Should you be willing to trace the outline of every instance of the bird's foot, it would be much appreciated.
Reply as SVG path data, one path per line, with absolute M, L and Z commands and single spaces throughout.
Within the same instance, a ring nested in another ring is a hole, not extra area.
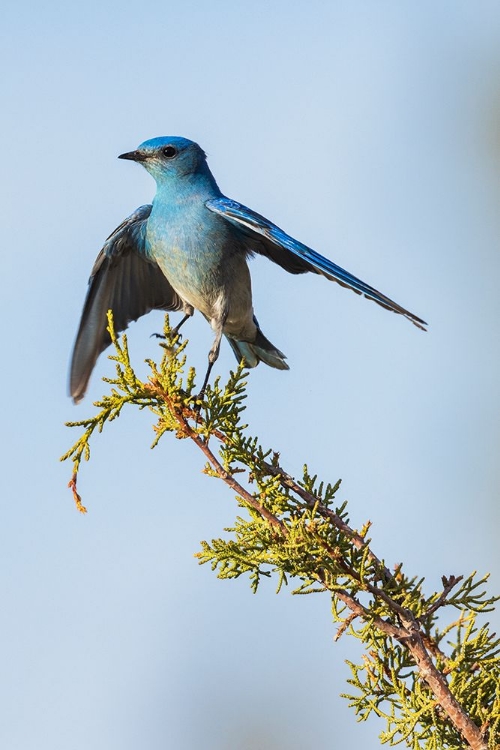
M 202 420 L 201 411 L 203 406 L 204 406 L 203 402 L 204 394 L 200 393 L 191 397 L 190 401 L 194 420 L 196 427 L 200 424 Z
M 191 400 L 193 404 L 193 409 L 199 413 L 203 405 L 203 402 L 205 394 L 204 391 L 199 391 L 201 392 L 191 397 L 190 401 Z
M 180 333 L 174 328 L 170 332 L 168 336 L 160 333 L 152 333 L 149 338 L 155 338 L 163 340 L 163 342 L 160 342 L 160 346 L 168 348 L 168 344 L 162 343 L 168 339 L 171 343 L 181 344 L 182 340 L 182 334 Z

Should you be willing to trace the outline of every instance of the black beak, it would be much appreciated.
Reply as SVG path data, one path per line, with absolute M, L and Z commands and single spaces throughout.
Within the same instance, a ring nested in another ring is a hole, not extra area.
M 120 159 L 132 160 L 138 162 L 145 161 L 147 157 L 141 151 L 135 150 L 136 151 L 127 152 L 120 155 L 117 157 Z

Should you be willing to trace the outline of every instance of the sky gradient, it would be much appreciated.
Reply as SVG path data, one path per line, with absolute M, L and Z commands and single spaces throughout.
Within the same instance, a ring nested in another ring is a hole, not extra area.
M 256 314 L 266 335 L 289 357 L 290 373 L 259 366 L 249 377 L 247 419 L 264 444 L 280 451 L 284 468 L 299 475 L 304 461 L 325 480 L 344 479 L 338 501 L 348 499 L 353 526 L 371 519 L 374 551 L 390 565 L 403 560 L 407 574 L 426 575 L 428 592 L 439 586 L 441 575 L 491 571 L 491 593 L 500 592 L 498 544 L 500 320 L 500 5 L 492 2 L 283 2 L 151 2 L 143 9 L 128 1 L 73 6 L 50 2 L 6 5 L 2 22 L 2 192 L 3 420 L 1 613 L 0 745 L 9 750 L 170 750 L 327 750 L 348 745 L 376 750 L 381 723 L 357 724 L 341 694 L 358 648 L 345 637 L 334 645 L 328 597 L 275 596 L 272 581 L 253 597 L 246 581 L 222 582 L 193 558 L 201 540 L 216 537 L 234 518 L 237 506 L 226 488 L 201 474 L 203 462 L 193 447 L 167 436 L 153 453 L 150 415 L 127 413 L 94 441 L 92 461 L 81 469 L 80 487 L 89 515 L 77 514 L 67 487 L 71 466 L 57 461 L 77 436 L 63 424 L 90 414 L 114 366 L 101 356 L 84 403 L 75 408 L 67 396 L 68 363 L 92 264 L 105 238 L 128 214 L 154 196 L 154 183 L 142 168 L 115 158 L 155 135 L 182 135 L 201 143 L 222 192 L 257 211 L 429 322 L 429 333 L 318 276 L 293 277 L 261 258 L 251 262 Z M 147 373 L 143 360 L 159 353 L 151 333 L 161 329 L 163 315 L 154 313 L 130 327 L 129 346 L 139 374 Z M 189 363 L 204 369 L 213 334 L 200 315 L 184 331 L 190 340 Z M 224 377 L 235 361 L 225 343 L 215 370 Z

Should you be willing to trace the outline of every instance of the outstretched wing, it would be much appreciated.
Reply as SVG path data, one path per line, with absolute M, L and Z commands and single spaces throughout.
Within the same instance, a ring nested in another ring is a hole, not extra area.
M 221 197 L 207 201 L 206 207 L 223 217 L 248 235 L 251 250 L 267 257 L 292 274 L 311 272 L 317 273 L 374 301 L 385 308 L 402 315 L 423 331 L 427 323 L 375 289 L 334 263 L 285 233 L 284 231 L 259 214 L 231 199 Z
M 112 309 L 116 331 L 120 332 L 127 328 L 128 324 L 154 309 L 169 310 L 181 310 L 184 304 L 173 289 L 157 264 L 145 254 L 145 235 L 146 223 L 153 207 L 149 204 L 139 208 L 120 225 L 108 238 L 98 256 L 91 273 L 88 290 L 72 355 L 70 375 L 70 393 L 76 404 L 83 398 L 94 366 L 99 355 L 111 342 L 107 327 L 107 310 Z

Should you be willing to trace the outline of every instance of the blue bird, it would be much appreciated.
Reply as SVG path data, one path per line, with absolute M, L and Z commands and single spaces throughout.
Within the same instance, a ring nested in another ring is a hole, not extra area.
M 75 404 L 82 399 L 98 357 L 110 344 L 106 318 L 107 310 L 112 308 L 117 332 L 126 329 L 129 323 L 154 309 L 185 312 L 175 331 L 198 309 L 212 326 L 215 339 L 208 355 L 209 363 L 201 394 L 203 394 L 213 365 L 218 357 L 222 335 L 226 337 L 238 361 L 244 360 L 246 366 L 252 368 L 261 361 L 272 367 L 283 370 L 289 369 L 285 355 L 264 336 L 254 314 L 248 259 L 256 254 L 265 256 L 292 274 L 317 273 L 374 301 L 383 307 L 402 315 L 424 331 L 427 323 L 337 265 L 291 237 L 264 217 L 221 193 L 206 161 L 206 155 L 199 145 L 183 137 L 159 137 L 144 142 L 135 150 L 118 156 L 139 163 L 154 177 L 158 188 L 152 205 L 143 205 L 127 218 L 107 239 L 93 267 L 72 357 L 70 379 L 70 391 Z

